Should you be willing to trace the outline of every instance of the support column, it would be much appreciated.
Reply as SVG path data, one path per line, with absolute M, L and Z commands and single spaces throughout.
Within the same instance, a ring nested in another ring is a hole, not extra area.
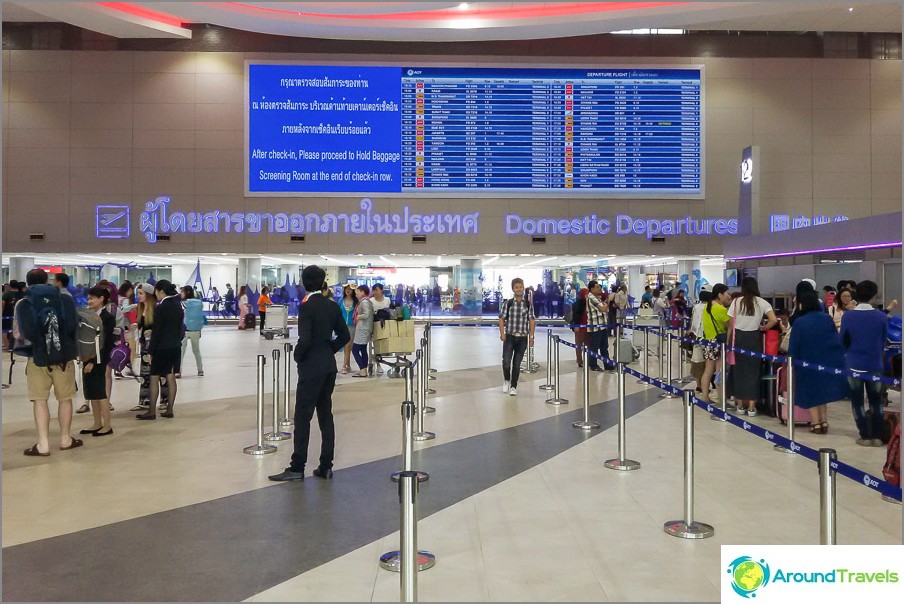
M 644 292 L 644 286 L 646 285 L 641 266 L 628 266 L 628 294 L 635 299 L 638 304 Z
M 76 267 L 75 271 L 74 280 L 71 284 L 74 285 L 84 285 L 89 286 L 90 276 L 89 269 L 82 267 Z
M 110 282 L 118 286 L 120 282 L 120 268 L 117 266 L 109 264 L 105 264 L 101 269 L 101 279 L 105 279 Z
M 696 302 L 698 298 L 698 293 L 699 287 L 697 284 L 700 278 L 700 262 L 697 260 L 678 260 L 678 278 L 682 289 L 685 289 L 685 294 L 687 299 L 692 302 Z
M 461 294 L 461 302 L 464 309 L 464 314 L 469 315 L 481 315 L 483 301 L 481 285 L 479 279 L 482 272 L 482 260 L 478 258 L 463 258 L 458 269 L 458 279 L 452 283 L 459 287 Z
M 236 293 L 242 285 L 248 285 L 252 291 L 259 291 L 261 282 L 261 258 L 239 258 L 238 273 L 238 281 L 236 284 Z
M 34 257 L 10 257 L 9 271 L 10 275 L 10 280 L 25 281 L 27 272 L 34 268 Z

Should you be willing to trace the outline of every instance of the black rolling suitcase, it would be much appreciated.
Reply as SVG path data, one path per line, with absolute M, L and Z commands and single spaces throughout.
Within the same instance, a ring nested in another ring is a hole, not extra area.
M 245 329 L 256 329 L 256 315 L 251 313 L 247 313 L 244 318 L 244 323 Z

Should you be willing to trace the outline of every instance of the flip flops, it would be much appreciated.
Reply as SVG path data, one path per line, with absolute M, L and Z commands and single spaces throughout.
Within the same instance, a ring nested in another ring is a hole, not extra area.
M 31 448 L 25 450 L 24 453 L 25 456 L 39 456 L 43 457 L 50 456 L 49 452 L 45 453 L 41 453 L 38 449 L 38 444 L 34 444 Z
M 84 444 L 83 440 L 76 438 L 71 438 L 71 442 L 70 446 L 66 447 L 61 446 L 59 450 L 68 450 L 80 447 Z

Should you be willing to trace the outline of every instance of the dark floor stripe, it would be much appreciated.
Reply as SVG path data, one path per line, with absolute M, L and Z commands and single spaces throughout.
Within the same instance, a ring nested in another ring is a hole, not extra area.
M 397 488 L 387 477 L 398 468 L 399 457 L 392 457 L 337 471 L 331 483 L 309 477 L 305 482 L 275 486 L 74 533 L 3 549 L 3 601 L 241 601 L 398 530 L 399 515 Z M 420 517 L 427 517 L 543 462 L 592 436 L 570 426 L 583 415 L 581 408 L 549 418 L 440 445 L 416 453 L 415 467 L 427 470 L 432 478 L 421 486 Z M 649 389 L 626 398 L 627 414 L 632 416 L 658 401 L 656 390 Z M 591 417 L 606 429 L 617 424 L 616 404 L 592 405 Z

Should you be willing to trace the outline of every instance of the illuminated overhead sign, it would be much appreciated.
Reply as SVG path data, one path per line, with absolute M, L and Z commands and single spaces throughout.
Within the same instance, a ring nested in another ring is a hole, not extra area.
M 753 160 L 751 157 L 747 157 L 742 161 L 741 166 L 741 183 L 751 183 L 753 180 Z
M 516 214 L 507 214 L 506 219 L 506 234 L 511 235 L 521 234 L 534 235 L 643 235 L 648 238 L 673 235 L 737 235 L 738 223 L 737 219 L 696 219 L 690 216 L 678 219 L 664 218 L 637 218 L 622 214 L 616 215 L 614 221 L 594 214 L 574 219 L 545 217 L 537 218 L 522 217 Z
M 778 232 L 792 230 L 836 222 L 841 222 L 849 220 L 845 215 L 837 215 L 833 217 L 822 215 L 818 215 L 811 217 L 802 215 L 795 217 L 785 214 L 773 214 L 770 218 L 770 232 Z

